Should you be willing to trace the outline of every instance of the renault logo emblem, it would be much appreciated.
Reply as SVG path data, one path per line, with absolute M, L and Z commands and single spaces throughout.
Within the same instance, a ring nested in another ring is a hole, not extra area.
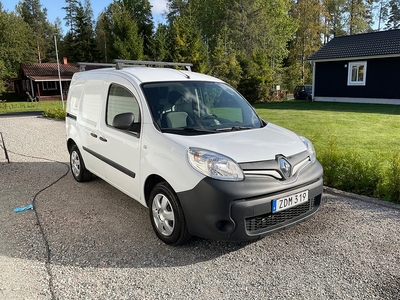
M 285 179 L 289 178 L 291 176 L 292 168 L 291 164 L 285 159 L 285 158 L 281 157 L 279 159 L 279 166 L 282 173 Z

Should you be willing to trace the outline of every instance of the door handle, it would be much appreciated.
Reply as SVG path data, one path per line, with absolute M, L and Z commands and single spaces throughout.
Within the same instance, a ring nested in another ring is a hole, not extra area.
M 90 133 L 91 136 L 95 138 L 97 138 L 97 135 L 94 133 Z
M 100 136 L 100 138 L 99 136 L 100 141 L 107 142 L 107 139 L 104 138 Z

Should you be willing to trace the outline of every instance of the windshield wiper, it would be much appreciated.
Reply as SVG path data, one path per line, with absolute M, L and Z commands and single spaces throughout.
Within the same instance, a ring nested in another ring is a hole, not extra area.
M 253 127 L 241 126 L 232 126 L 234 127 L 221 128 L 215 129 L 218 131 L 237 131 L 242 130 L 253 129 Z
M 216 133 L 216 130 L 211 130 L 199 128 L 191 127 L 183 127 L 181 128 L 162 128 L 160 129 L 164 132 L 174 132 L 178 131 L 180 132 L 184 131 L 193 132 L 210 133 Z
M 216 133 L 216 130 L 205 129 L 203 128 L 187 127 L 183 127 L 185 128 L 181 128 L 185 131 L 203 132 L 210 133 Z

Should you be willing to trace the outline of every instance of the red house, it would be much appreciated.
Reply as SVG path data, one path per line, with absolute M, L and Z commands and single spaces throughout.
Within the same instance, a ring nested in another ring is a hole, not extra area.
M 18 78 L 14 80 L 14 87 L 15 93 L 24 97 L 28 100 L 44 101 L 47 100 L 61 100 L 61 95 L 60 82 L 61 80 L 62 93 L 65 100 L 68 91 L 71 79 L 74 73 L 79 72 L 79 66 L 74 63 L 68 63 L 65 57 L 62 64 L 52 63 L 36 63 L 20 64 L 20 68 Z M 60 72 L 57 70 L 59 66 Z

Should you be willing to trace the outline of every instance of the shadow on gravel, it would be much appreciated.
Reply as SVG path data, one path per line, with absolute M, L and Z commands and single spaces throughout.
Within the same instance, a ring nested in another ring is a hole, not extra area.
M 109 267 L 132 268 L 183 266 L 213 259 L 244 247 L 251 243 L 230 243 L 210 241 L 194 237 L 190 242 L 182 246 L 174 247 L 166 245 L 157 238 L 151 226 L 147 209 L 101 179 L 96 179 L 87 183 L 78 183 L 69 174 L 56 184 L 38 195 L 35 205 L 50 248 L 52 264 L 105 268 Z M 0 233 L 4 240 L 0 247 L 0 255 L 34 260 L 45 261 L 46 257 L 44 242 L 33 210 L 14 214 L 13 208 L 30 204 L 35 194 L 64 174 L 66 166 L 58 163 L 40 162 L 34 163 L 22 163 L 0 164 L 0 186 L 3 186 L 0 198 L 2 227 Z

